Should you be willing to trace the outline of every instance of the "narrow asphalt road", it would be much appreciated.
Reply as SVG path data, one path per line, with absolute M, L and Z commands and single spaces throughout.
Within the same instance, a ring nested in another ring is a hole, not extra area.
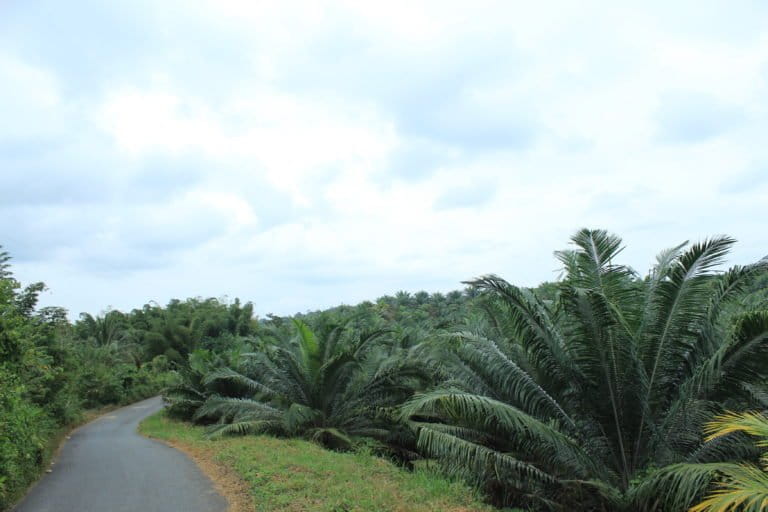
M 63 447 L 50 473 L 45 475 L 12 511 L 20 512 L 224 512 L 227 507 L 226 500 L 216 493 L 210 481 L 186 455 L 164 444 L 140 436 L 136 431 L 138 423 L 147 416 L 162 408 L 161 398 L 155 397 L 109 413 L 75 431 Z

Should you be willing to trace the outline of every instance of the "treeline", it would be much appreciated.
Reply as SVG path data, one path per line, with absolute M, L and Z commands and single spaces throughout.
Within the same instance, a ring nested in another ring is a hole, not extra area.
M 60 308 L 34 309 L 41 284 L 20 288 L 3 259 L 0 389 L 0 417 L 5 418 L 0 446 L 0 491 L 6 500 L 33 477 L 44 457 L 45 443 L 59 427 L 74 422 L 83 408 L 138 399 L 163 389 L 171 415 L 208 426 L 210 436 L 260 434 L 310 439 L 332 450 L 371 450 L 408 468 L 425 463 L 478 486 L 492 504 L 538 510 L 608 510 L 681 511 L 701 502 L 726 479 L 743 500 L 757 495 L 728 470 L 745 467 L 768 481 L 760 464 L 764 449 L 754 442 L 759 430 L 738 427 L 740 419 L 759 425 L 768 404 L 768 261 L 718 271 L 734 241 L 724 236 L 663 251 L 647 276 L 619 263 L 622 241 L 604 230 L 583 230 L 574 235 L 571 248 L 555 253 L 563 267 L 561 280 L 531 289 L 517 287 L 494 275 L 467 281 L 465 289 L 448 293 L 400 292 L 371 301 L 285 317 L 272 315 L 256 320 L 251 303 L 194 299 L 93 316 L 84 314 L 72 325 Z M 726 433 L 707 439 L 705 431 Z

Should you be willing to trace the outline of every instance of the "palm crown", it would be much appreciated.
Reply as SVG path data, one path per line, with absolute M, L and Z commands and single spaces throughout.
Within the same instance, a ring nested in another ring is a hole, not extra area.
M 403 402 L 427 376 L 421 363 L 387 341 L 385 331 L 361 332 L 340 324 L 319 324 L 314 331 L 301 320 L 293 320 L 294 334 L 288 338 L 279 336 L 260 351 L 244 354 L 237 369 L 225 368 L 209 372 L 203 379 L 208 397 L 195 413 L 197 418 L 215 418 L 219 421 L 212 431 L 217 434 L 259 432 L 312 438 L 332 447 L 347 448 L 359 437 L 365 436 L 383 440 L 393 434 L 385 410 Z

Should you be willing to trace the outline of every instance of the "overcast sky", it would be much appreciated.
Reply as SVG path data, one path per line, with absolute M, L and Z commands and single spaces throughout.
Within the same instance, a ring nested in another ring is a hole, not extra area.
M 569 236 L 580 227 L 603 227 L 623 236 L 627 246 L 623 260 L 644 274 L 662 248 L 724 232 L 739 239 L 730 262 L 749 263 L 768 253 L 768 1 L 644 2 L 645 9 L 621 7 L 628 2 L 345 1 L 341 2 L 4 0 L 0 4 L 0 242 L 13 256 L 18 279 L 48 283 L 44 304 L 97 313 L 109 306 L 124 309 L 191 296 L 237 297 L 255 302 L 257 312 L 285 314 L 371 299 L 400 290 L 446 291 L 462 287 L 460 281 L 491 271 L 523 286 L 558 277 L 553 250 L 566 248 Z

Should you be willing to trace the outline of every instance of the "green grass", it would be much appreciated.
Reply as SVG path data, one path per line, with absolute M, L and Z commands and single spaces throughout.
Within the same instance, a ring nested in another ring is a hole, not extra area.
M 146 419 L 140 426 L 140 432 L 147 436 L 173 442 L 178 442 L 212 453 L 215 460 L 230 467 L 248 483 L 253 499 L 253 510 L 262 512 L 271 511 L 313 511 L 330 512 L 379 511 L 448 512 L 489 511 L 496 510 L 481 503 L 474 492 L 463 484 L 450 481 L 426 469 L 407 472 L 382 459 L 363 453 L 339 453 L 328 451 L 313 443 L 294 439 L 280 439 L 264 436 L 234 437 L 216 440 L 204 439 L 204 428 L 171 420 L 161 412 Z

